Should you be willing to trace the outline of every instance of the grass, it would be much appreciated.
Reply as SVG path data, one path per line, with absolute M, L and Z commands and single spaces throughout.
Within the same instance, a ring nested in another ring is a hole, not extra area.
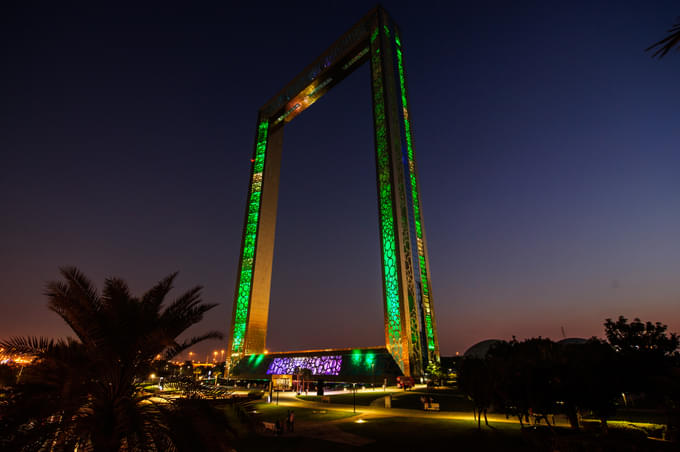
M 478 432 L 475 422 L 471 421 L 395 417 L 391 418 L 368 419 L 365 423 L 353 423 L 341 424 L 340 428 L 347 432 L 373 439 L 376 442 L 361 449 L 368 450 L 422 450 L 426 448 L 428 451 L 447 450 L 471 450 L 484 451 L 488 450 L 517 451 L 533 450 L 530 445 L 523 437 L 519 427 L 511 424 L 500 424 L 497 429 L 484 429 Z
M 356 415 L 350 412 L 307 408 L 297 408 L 292 408 L 295 413 L 296 422 L 306 422 L 313 421 L 326 422 L 350 417 Z M 262 402 L 252 403 L 247 406 L 247 410 L 257 419 L 261 421 L 273 422 L 277 419 L 284 419 L 291 407 L 279 406 Z
M 467 451 L 542 451 L 559 450 L 563 451 L 614 450 L 623 452 L 644 451 L 673 451 L 677 445 L 648 440 L 642 431 L 611 425 L 609 435 L 603 436 L 599 432 L 587 431 L 576 432 L 569 429 L 557 428 L 554 433 L 546 427 L 520 429 L 519 425 L 491 423 L 494 428 L 483 428 L 479 432 L 474 421 L 431 419 L 395 418 L 367 419 L 365 423 L 344 423 L 338 425 L 344 431 L 373 439 L 375 443 L 362 447 L 362 450 L 429 450 L 427 452 L 456 450 Z
M 559 451 L 614 450 L 623 452 L 644 451 L 672 451 L 676 445 L 647 439 L 644 431 L 614 422 L 610 423 L 609 435 L 602 435 L 599 429 L 594 428 L 575 431 L 565 428 L 556 428 L 554 432 L 543 426 L 521 430 L 519 425 L 491 422 L 492 428 L 484 427 L 479 431 L 474 421 L 399 417 L 379 418 L 367 417 L 363 423 L 357 423 L 351 412 L 306 408 L 295 408 L 297 433 L 305 426 L 315 425 L 327 432 L 327 437 L 295 436 L 288 434 L 278 437 L 270 433 L 257 434 L 247 428 L 238 429 L 237 436 L 230 445 L 240 452 L 271 451 L 285 452 L 294 451 L 314 451 L 333 452 L 360 449 L 364 451 L 377 451 L 426 450 L 430 452 L 449 450 L 476 451 Z M 247 405 L 247 411 L 256 411 L 252 416 L 258 420 L 272 422 L 285 417 L 289 408 L 261 402 L 254 402 Z M 360 447 L 331 441 L 334 436 L 348 433 L 373 441 Z M 238 422 L 234 415 L 227 412 L 229 424 Z
M 662 410 L 639 409 L 631 408 L 618 408 L 615 415 L 611 417 L 611 420 L 618 421 L 625 421 L 633 423 L 642 423 L 665 424 L 667 420 L 667 413 Z M 595 420 L 592 416 L 587 418 Z
M 270 433 L 258 434 L 248 430 L 241 423 L 237 438 L 229 445 L 240 452 L 257 452 L 261 451 L 286 452 L 336 452 L 349 450 L 347 445 L 329 441 L 301 436 L 284 435 L 279 437 Z M 325 423 L 353 416 L 353 413 L 340 411 L 305 408 L 295 408 L 296 426 L 298 430 L 301 424 L 308 423 Z M 256 421 L 274 422 L 278 419 L 284 419 L 290 408 L 261 402 L 247 404 L 246 409 Z M 224 409 L 230 418 L 230 422 L 238 422 L 233 409 L 226 405 Z
M 368 406 L 375 400 L 382 398 L 391 393 L 390 392 L 376 391 L 368 391 L 364 392 L 356 392 L 356 402 L 357 406 Z M 354 397 L 352 392 L 349 391 L 346 393 L 324 396 L 330 398 L 330 403 L 353 405 Z M 322 402 L 322 396 L 298 396 L 299 399 L 307 401 Z
M 281 437 L 265 436 L 252 436 L 245 438 L 240 438 L 234 441 L 231 445 L 234 449 L 240 452 L 321 452 L 342 452 L 356 449 L 349 446 L 338 443 L 311 438 L 285 436 Z
M 423 405 L 420 399 L 422 397 L 432 397 L 433 401 L 440 404 L 440 411 L 466 411 L 471 412 L 473 408 L 472 402 L 463 395 L 455 391 L 433 391 L 429 392 L 412 391 L 395 393 L 392 399 L 392 407 L 397 408 L 401 408 L 423 410 Z

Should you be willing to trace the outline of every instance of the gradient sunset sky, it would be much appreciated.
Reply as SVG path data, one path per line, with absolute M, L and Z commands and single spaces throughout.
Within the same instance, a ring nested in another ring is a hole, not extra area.
M 655 61 L 644 49 L 664 36 L 680 13 L 678 1 L 598 2 L 443 2 L 383 1 L 383 5 L 401 27 L 441 353 L 452 356 L 482 339 L 541 336 L 553 338 L 602 335 L 604 318 L 622 315 L 667 323 L 671 331 L 680 331 L 680 52 Z M 0 207 L 0 335 L 66 336 L 70 330 L 45 306 L 44 283 L 57 278 L 59 266 L 76 265 L 100 286 L 106 276 L 121 276 L 139 294 L 168 273 L 180 270 L 175 295 L 200 283 L 206 301 L 220 303 L 192 333 L 229 328 L 257 109 L 375 5 L 367 1 L 241 3 L 248 6 L 183 2 L 85 4 L 15 1 L 0 5 L 0 31 L 4 70 L 0 71 Z M 285 128 L 268 343 L 269 351 L 384 344 L 382 297 L 369 70 L 365 65 Z M 226 343 L 207 343 L 200 351 L 225 348 Z

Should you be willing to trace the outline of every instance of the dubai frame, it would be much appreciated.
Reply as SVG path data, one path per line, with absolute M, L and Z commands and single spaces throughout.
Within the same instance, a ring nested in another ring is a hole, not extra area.
M 398 28 L 382 7 L 376 7 L 336 41 L 320 56 L 259 110 L 234 301 L 231 327 L 228 339 L 229 360 L 233 364 L 245 355 L 264 353 L 267 328 L 275 234 L 280 167 L 284 126 L 309 107 L 364 62 L 369 62 L 371 72 L 378 201 L 379 232 L 382 260 L 385 346 L 405 375 L 421 376 L 428 362 L 439 361 L 439 348 L 430 281 L 429 263 L 422 214 L 400 34 Z

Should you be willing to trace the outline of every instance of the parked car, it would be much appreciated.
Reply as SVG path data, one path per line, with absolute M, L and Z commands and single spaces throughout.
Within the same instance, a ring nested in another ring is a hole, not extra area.
M 401 376 L 397 377 L 397 386 L 406 390 L 415 386 L 415 381 L 413 377 L 404 376 Z

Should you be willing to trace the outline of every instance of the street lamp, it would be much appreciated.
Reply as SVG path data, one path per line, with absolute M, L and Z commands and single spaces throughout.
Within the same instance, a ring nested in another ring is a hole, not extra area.
M 356 413 L 356 383 L 353 383 L 353 412 Z

